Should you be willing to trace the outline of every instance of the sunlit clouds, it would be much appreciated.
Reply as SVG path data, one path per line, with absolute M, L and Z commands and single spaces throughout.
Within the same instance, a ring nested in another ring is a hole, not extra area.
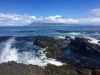
M 79 17 L 77 18 L 78 17 L 74 18 L 67 17 L 69 18 L 65 17 L 60 16 L 62 15 L 57 15 L 53 16 L 43 17 L 44 16 L 37 17 L 34 15 L 23 14 L 23 15 L 16 14 L 12 14 L 8 13 L 7 14 L 3 13 L 0 13 L 0 26 L 15 26 L 19 25 L 17 26 L 32 24 L 30 23 L 37 22 L 42 23 L 40 22 L 45 23 L 62 23 L 66 25 L 72 24 L 75 25 L 73 24 L 86 25 L 100 25 L 100 8 L 95 8 L 97 9 L 88 10 L 90 11 L 86 12 L 86 16 L 88 16 L 87 18 L 83 18 L 79 19 Z

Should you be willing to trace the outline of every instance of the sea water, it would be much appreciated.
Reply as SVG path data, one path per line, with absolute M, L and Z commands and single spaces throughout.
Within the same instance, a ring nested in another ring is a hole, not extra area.
M 100 26 L 4 26 L 0 27 L 0 63 L 11 61 L 15 61 L 19 63 L 30 64 L 36 65 L 43 66 L 47 65 L 49 63 L 59 66 L 65 64 L 60 62 L 55 59 L 51 58 L 52 59 L 48 59 L 43 51 L 46 49 L 40 48 L 39 48 L 34 45 L 33 44 L 35 37 L 39 35 L 42 36 L 47 36 L 57 38 L 65 38 L 66 36 L 70 36 L 74 38 L 76 36 L 88 38 L 92 39 L 91 40 L 90 42 L 92 43 L 99 44 L 98 42 L 100 39 Z M 66 51 L 65 52 L 66 56 L 70 58 L 71 57 L 75 57 L 70 55 L 71 53 L 70 49 Z

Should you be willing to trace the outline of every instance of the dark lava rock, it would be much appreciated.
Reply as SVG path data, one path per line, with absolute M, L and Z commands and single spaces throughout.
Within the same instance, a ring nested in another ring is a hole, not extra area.
M 27 65 L 19 63 L 17 63 L 13 61 L 12 62 L 4 63 L 0 64 L 0 75 L 79 75 L 74 67 L 71 66 L 67 64 L 62 66 L 57 66 L 49 64 L 44 68 L 38 67 L 40 66 L 32 65 Z
M 50 38 L 47 36 L 37 36 L 34 42 L 35 45 L 45 48 L 49 46 L 51 46 L 56 42 L 54 38 Z
M 68 49 L 68 45 L 64 43 L 63 44 L 59 44 L 59 41 L 51 37 L 45 36 L 37 36 L 34 42 L 35 45 L 38 46 L 43 47 L 41 48 L 46 48 L 47 53 L 46 54 L 47 57 L 49 58 L 53 58 L 62 57 L 62 50 L 66 49 L 67 47 Z M 61 40 L 60 41 L 61 43 Z
M 97 42 L 100 43 L 100 41 Z
M 61 66 L 57 66 L 49 64 L 44 68 L 48 71 L 46 71 L 48 75 L 79 75 L 76 70 L 75 68 L 68 64 Z
M 81 69 L 76 69 L 77 73 L 81 75 L 92 75 L 93 70 L 89 69 L 83 69 L 85 68 Z
M 12 62 L 2 63 L 0 65 L 0 75 L 100 75 L 100 69 L 93 69 L 93 70 L 91 69 L 87 69 L 83 68 L 83 69 L 72 67 L 71 65 L 67 64 L 61 66 L 57 66 L 50 64 L 46 64 L 48 65 L 43 68 L 40 67 L 36 65 L 30 65 L 32 64 L 28 65 L 22 64 L 21 63 L 17 63 L 13 61 L 10 61 Z
M 99 45 L 90 43 L 91 42 L 88 42 L 89 39 L 77 37 L 73 40 L 72 39 L 70 45 L 72 49 L 77 50 L 79 52 L 86 53 L 84 54 L 91 55 L 100 55 L 100 52 Z
M 35 66 L 31 65 L 28 65 L 16 63 L 17 62 L 11 61 L 13 62 L 4 63 L 0 64 L 0 75 L 45 75 L 44 71 L 41 67 L 34 65 Z
M 66 36 L 65 39 L 68 40 L 72 40 L 74 38 L 69 37 L 71 36 Z
M 93 75 L 100 75 L 100 69 L 96 69 L 94 70 L 93 71 Z

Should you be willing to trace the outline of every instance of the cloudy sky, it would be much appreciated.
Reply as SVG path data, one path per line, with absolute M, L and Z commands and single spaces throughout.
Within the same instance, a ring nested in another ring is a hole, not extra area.
M 33 22 L 38 22 L 55 23 L 64 23 L 68 25 L 70 24 L 87 25 L 100 25 L 100 0 L 0 0 L 0 26 L 6 26 L 6 25 L 10 26 L 14 26 L 19 25 L 17 26 L 23 25 L 27 25 Z

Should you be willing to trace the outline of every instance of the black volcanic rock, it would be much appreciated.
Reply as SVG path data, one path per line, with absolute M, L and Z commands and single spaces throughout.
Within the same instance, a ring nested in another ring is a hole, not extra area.
M 97 42 L 100 43 L 100 41 Z
M 69 36 L 66 36 L 65 39 L 68 40 L 72 40 L 73 38 Z
M 68 49 L 68 45 L 66 44 L 60 44 L 58 43 L 62 40 L 58 41 L 58 38 L 57 40 L 51 37 L 45 36 L 37 36 L 34 42 L 34 45 L 39 46 L 43 48 L 46 48 L 47 53 L 46 54 L 47 57 L 49 58 L 53 58 L 62 57 L 62 50 L 66 49 L 67 47 Z
M 31 65 L 28 65 L 17 63 L 13 61 L 6 63 L 4 63 L 0 64 L 0 75 L 45 75 L 44 72 L 44 71 L 41 67 L 34 65 L 35 66 Z
M 86 54 L 93 55 L 100 55 L 100 46 L 96 44 L 93 44 L 87 41 L 90 40 L 85 38 L 76 37 L 73 41 L 72 39 L 70 45 L 72 49 L 79 51 Z
M 51 38 L 47 36 L 37 36 L 34 42 L 34 44 L 43 48 L 45 48 L 49 46 L 51 46 L 55 43 L 56 43 L 55 39 L 53 38 Z
M 100 69 L 90 69 L 82 68 L 84 69 L 80 68 L 82 69 L 73 67 L 71 65 L 67 64 L 61 66 L 57 66 L 50 64 L 46 64 L 48 65 L 43 68 L 40 67 L 36 65 L 30 65 L 32 64 L 26 65 L 21 63 L 17 63 L 13 61 L 5 63 L 1 63 L 0 66 L 0 75 L 100 75 Z

